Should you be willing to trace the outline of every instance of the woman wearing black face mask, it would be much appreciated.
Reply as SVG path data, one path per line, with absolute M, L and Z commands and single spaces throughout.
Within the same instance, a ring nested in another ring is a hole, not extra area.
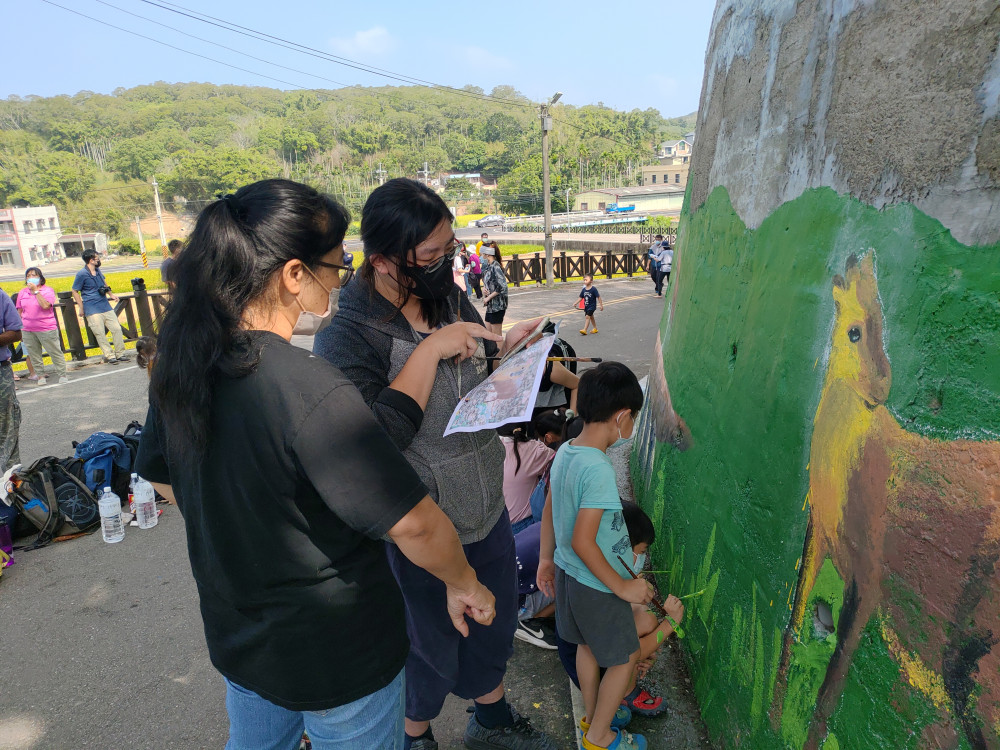
M 466 745 L 491 747 L 497 738 L 503 747 L 555 748 L 548 739 L 506 704 L 503 681 L 517 619 L 516 563 L 514 545 L 502 491 L 505 451 L 495 431 L 442 435 L 458 400 L 487 377 L 486 360 L 474 354 L 498 355 L 529 333 L 536 321 L 516 324 L 505 340 L 483 327 L 480 316 L 453 279 L 453 260 L 456 246 L 451 213 L 442 199 L 428 187 L 408 179 L 393 179 L 376 189 L 363 207 L 361 227 L 365 256 L 357 277 L 341 294 L 339 311 L 330 326 L 316 336 L 314 349 L 353 381 L 387 433 L 423 481 L 435 501 L 454 524 L 478 580 L 496 595 L 496 618 L 490 627 L 471 626 L 468 638 L 448 633 L 441 618 L 444 589 L 401 555 L 398 546 L 387 542 L 387 555 L 406 602 L 411 649 L 406 666 L 406 748 L 429 750 L 438 747 L 429 729 L 449 692 L 477 702 L 466 732 Z

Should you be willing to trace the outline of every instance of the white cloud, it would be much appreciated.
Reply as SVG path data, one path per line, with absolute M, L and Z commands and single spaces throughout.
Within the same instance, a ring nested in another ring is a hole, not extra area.
M 468 62 L 472 64 L 477 71 L 487 72 L 498 71 L 506 71 L 514 68 L 513 63 L 508 59 L 482 48 L 474 46 L 467 46 L 465 49 L 465 57 Z
M 349 37 L 337 37 L 330 40 L 330 47 L 337 54 L 345 57 L 356 58 L 369 58 L 380 57 L 396 47 L 396 39 L 383 26 L 377 26 L 370 29 L 358 31 Z

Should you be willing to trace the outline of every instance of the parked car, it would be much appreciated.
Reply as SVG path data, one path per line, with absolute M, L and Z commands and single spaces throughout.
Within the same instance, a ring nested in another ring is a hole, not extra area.
M 479 228 L 480 227 L 503 226 L 505 223 L 505 217 L 502 215 L 489 215 L 471 222 L 472 226 Z

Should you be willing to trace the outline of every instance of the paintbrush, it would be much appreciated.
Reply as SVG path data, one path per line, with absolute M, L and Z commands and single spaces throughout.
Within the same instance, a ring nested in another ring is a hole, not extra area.
M 603 361 L 603 359 L 599 357 L 549 357 L 545 359 L 548 362 L 582 362 L 599 363 Z M 487 360 L 499 360 L 504 359 L 507 357 L 490 356 L 483 358 Z
M 660 600 L 654 595 L 650 602 L 657 611 L 658 614 L 668 621 L 679 638 L 684 638 L 684 632 L 680 625 L 668 614 Z M 616 555 L 621 564 L 629 573 L 633 579 L 640 579 L 640 576 L 635 573 L 620 555 Z

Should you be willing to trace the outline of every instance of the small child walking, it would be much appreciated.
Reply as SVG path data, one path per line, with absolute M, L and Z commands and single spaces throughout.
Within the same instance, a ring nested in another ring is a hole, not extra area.
M 592 326 L 592 333 L 598 333 L 598 329 L 595 321 L 594 314 L 599 304 L 601 312 L 603 312 L 603 301 L 596 286 L 593 286 L 593 278 L 590 274 L 583 277 L 584 282 L 584 286 L 581 290 L 580 297 L 583 301 L 583 308 L 585 315 L 585 323 L 584 328 L 579 331 L 583 335 L 588 335 L 588 328 Z

